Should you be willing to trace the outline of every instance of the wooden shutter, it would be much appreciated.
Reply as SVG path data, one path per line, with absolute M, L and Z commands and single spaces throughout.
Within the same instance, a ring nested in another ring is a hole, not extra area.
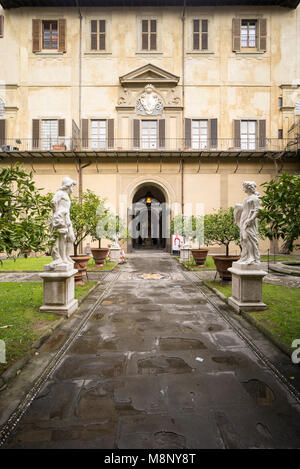
M 0 122 L 0 146 L 6 145 L 6 121 L 5 119 L 1 119 Z
M 134 119 L 133 122 L 133 144 L 134 148 L 139 148 L 140 146 L 140 122 L 138 119 Z
M 258 22 L 258 47 L 260 51 L 266 51 L 267 45 L 267 20 L 263 18 L 260 18 Z
M 35 149 L 39 149 L 40 143 L 40 120 L 36 119 L 33 119 L 32 124 L 32 148 Z
M 91 50 L 97 50 L 97 46 L 98 40 L 97 42 L 98 34 L 98 29 L 97 24 L 98 24 L 97 20 L 91 20 Z
M 107 126 L 108 144 L 108 148 L 114 148 L 114 119 L 108 119 L 107 122 Z
M 41 20 L 37 19 L 33 19 L 32 22 L 32 49 L 33 53 L 35 53 L 41 51 Z
M 210 119 L 209 123 L 210 139 L 210 148 L 217 148 L 218 146 L 218 122 L 217 118 L 213 118 L 215 119 Z
M 202 20 L 201 23 L 201 49 L 204 50 L 208 50 L 208 20 Z
M 240 148 L 241 146 L 241 125 L 240 120 L 234 120 L 233 123 L 233 129 L 234 143 L 234 147 L 236 148 Z
M 232 23 L 232 47 L 234 52 L 240 51 L 241 45 L 241 19 L 237 18 L 233 18 Z
M 259 149 L 264 149 L 266 146 L 266 120 L 259 120 L 258 123 L 258 143 Z
M 66 52 L 66 19 L 59 19 L 58 22 L 58 51 L 61 52 Z
M 65 119 L 60 119 L 58 122 L 58 136 L 61 137 L 65 137 Z
M 0 15 L 0 38 L 3 38 L 4 36 L 4 16 L 2 15 Z
M 184 145 L 185 149 L 186 149 L 191 147 L 191 119 L 185 118 L 184 123 L 185 121 L 185 136 Z
M 165 119 L 160 119 L 159 122 L 159 148 L 165 148 Z
M 81 124 L 81 132 L 82 144 L 82 148 L 88 148 L 89 146 L 89 120 L 87 119 L 82 119 Z

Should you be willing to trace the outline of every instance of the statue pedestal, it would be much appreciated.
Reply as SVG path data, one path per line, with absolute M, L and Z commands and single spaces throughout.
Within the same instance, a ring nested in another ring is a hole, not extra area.
M 110 260 L 113 262 L 120 263 L 120 258 L 121 248 L 117 248 L 111 247 L 110 250 Z
M 188 261 L 190 261 L 191 253 L 191 247 L 189 246 L 184 247 L 184 246 L 180 248 L 180 257 L 179 262 L 182 263 Z
M 252 311 L 263 310 L 267 307 L 262 300 L 262 281 L 267 272 L 263 271 L 260 264 L 254 265 L 241 264 L 234 262 L 231 268 L 227 269 L 232 273 L 232 295 L 227 302 L 239 313 L 242 311 Z
M 53 270 L 47 266 L 44 267 L 44 272 L 39 275 L 43 281 L 43 287 L 44 303 L 40 308 L 40 312 L 47 312 L 62 315 L 69 317 L 78 307 L 78 301 L 74 297 L 74 276 L 78 271 L 70 264 L 70 265 L 58 266 Z

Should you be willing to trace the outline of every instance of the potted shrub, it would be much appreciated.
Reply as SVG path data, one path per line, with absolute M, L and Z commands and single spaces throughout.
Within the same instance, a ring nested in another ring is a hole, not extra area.
M 206 245 L 212 244 L 216 244 L 221 246 L 225 246 L 225 255 L 220 255 L 212 256 L 216 266 L 216 268 L 223 282 L 231 282 L 231 272 L 227 271 L 229 267 L 231 267 L 233 262 L 238 260 L 241 256 L 229 256 L 229 246 L 230 242 L 234 242 L 239 246 L 240 234 L 239 229 L 234 220 L 234 208 L 232 207 L 226 209 L 221 208 L 217 213 L 204 215 L 204 237 Z
M 181 215 L 177 215 L 172 219 L 171 224 L 171 234 L 176 234 L 184 237 L 184 243 L 183 247 L 189 248 L 194 258 L 197 265 L 204 265 L 208 251 L 208 249 L 200 249 L 203 242 L 203 217 L 187 216 Z M 199 247 L 198 249 L 192 249 L 191 244 L 191 240 L 193 240 L 197 238 Z
M 190 250 L 194 259 L 197 265 L 202 266 L 205 264 L 206 258 L 208 253 L 208 249 L 206 248 L 201 248 L 201 247 L 204 243 L 204 216 L 199 216 L 201 217 L 193 217 L 193 227 L 195 231 L 195 235 L 194 239 L 196 239 L 198 243 L 198 248 L 194 248 Z
M 99 220 L 96 230 L 96 232 L 98 239 L 105 238 L 110 240 L 114 242 L 110 245 L 110 249 L 113 250 L 117 250 L 119 253 L 114 260 L 119 262 L 120 253 L 121 249 L 119 243 L 119 239 L 128 239 L 129 235 L 127 228 L 123 220 L 117 215 L 109 214 L 103 218 Z M 113 252 L 109 255 L 112 257 Z
M 75 237 L 74 248 L 74 256 L 71 257 L 75 263 L 74 266 L 79 272 L 75 275 L 75 283 L 83 285 L 83 279 L 86 278 L 87 266 L 91 257 L 83 253 L 79 253 L 79 247 L 82 246 L 82 241 L 89 236 L 94 236 L 98 220 L 97 210 L 100 205 L 104 205 L 104 201 L 91 191 L 88 190 L 82 194 L 81 202 L 78 197 L 71 197 L 70 217 L 72 222 Z
M 104 265 L 105 260 L 108 255 L 109 251 L 109 247 L 101 248 L 101 239 L 107 239 L 107 233 L 105 227 L 107 228 L 107 223 L 110 216 L 109 210 L 105 207 L 104 200 L 98 206 L 96 211 L 97 219 L 97 223 L 93 232 L 93 240 L 98 240 L 98 248 L 91 248 L 92 255 L 97 266 L 100 267 Z

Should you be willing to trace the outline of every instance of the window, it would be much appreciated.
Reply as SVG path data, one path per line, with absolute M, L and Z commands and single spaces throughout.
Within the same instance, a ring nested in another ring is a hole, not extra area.
M 52 120 L 48 119 L 46 120 L 42 120 L 41 123 L 41 132 L 42 136 L 41 145 L 41 149 L 46 151 L 48 150 L 52 150 L 54 145 L 58 145 L 58 120 Z
M 242 20 L 241 25 L 241 47 L 244 48 L 253 48 L 257 47 L 257 21 L 255 20 Z
M 142 123 L 142 149 L 156 149 L 157 147 L 157 121 L 151 120 L 143 120 Z
M 4 36 L 4 15 L 0 15 L 0 38 L 3 38 Z
M 42 21 L 42 48 L 45 49 L 58 49 L 58 22 L 56 21 Z
M 256 148 L 256 131 L 257 123 L 255 120 L 251 121 L 243 121 L 242 119 L 241 124 L 241 149 L 244 150 L 255 150 Z
M 91 50 L 95 50 L 104 51 L 106 50 L 106 20 L 91 20 Z
M 106 147 L 107 133 L 107 129 L 106 120 L 91 120 L 91 140 L 92 148 L 93 150 L 100 149 L 105 149 Z
M 208 121 L 206 120 L 192 120 L 191 136 L 192 140 L 192 149 L 197 150 L 202 149 L 200 150 L 207 148 L 208 140 Z
M 193 45 L 192 47 L 194 51 L 201 50 L 208 50 L 208 20 L 206 19 L 201 20 L 199 19 L 194 19 L 193 22 Z
M 142 38 L 141 45 L 142 43 L 141 49 L 144 50 L 157 50 L 157 20 L 155 19 L 143 19 L 141 23 L 142 23 Z

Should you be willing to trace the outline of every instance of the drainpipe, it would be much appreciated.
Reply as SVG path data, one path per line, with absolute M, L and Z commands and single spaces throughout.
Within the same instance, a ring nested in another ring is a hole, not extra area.
M 183 0 L 182 21 L 182 105 L 183 109 L 182 118 L 182 125 L 183 133 L 182 131 L 183 139 L 183 147 L 184 145 L 184 136 L 185 114 L 185 18 L 186 0 Z M 181 163 L 181 197 L 182 215 L 184 212 L 184 161 L 182 158 Z
M 78 59 L 79 69 L 79 75 L 78 98 L 78 121 L 79 119 L 78 126 L 81 137 L 81 126 L 82 104 L 82 16 L 80 8 L 79 0 L 75 0 L 78 9 L 79 25 L 79 55 Z M 80 204 L 82 201 L 82 172 L 81 161 L 79 158 L 78 165 L 78 169 L 79 185 L 78 183 L 79 191 L 78 195 Z M 81 149 L 81 144 L 80 147 Z

